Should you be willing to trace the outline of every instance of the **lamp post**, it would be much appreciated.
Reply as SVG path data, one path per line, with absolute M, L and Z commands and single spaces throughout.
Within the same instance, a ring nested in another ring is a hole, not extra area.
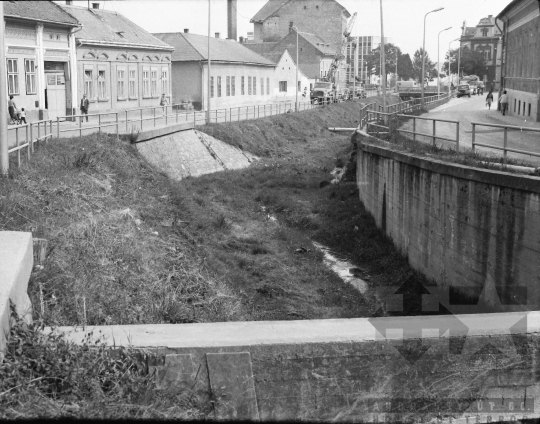
M 448 60 L 448 67 L 449 83 L 448 85 L 449 97 L 451 93 L 451 61 L 450 63 L 451 55 L 451 48 L 450 46 L 452 42 L 460 40 L 460 38 L 457 38 L 457 39 L 450 41 L 449 45 L 448 54 L 449 55 Z
M 298 91 L 299 71 L 299 31 L 297 27 L 292 25 L 292 29 L 296 32 L 296 86 L 295 91 L 296 89 L 295 106 L 295 111 L 298 111 Z
M 436 9 L 429 12 L 425 14 L 424 21 L 423 41 L 422 54 L 422 71 L 421 80 L 422 78 L 421 85 L 421 106 L 423 109 L 424 105 L 424 98 L 425 90 L 424 86 L 425 72 L 425 35 L 426 19 L 428 14 L 440 11 L 444 9 L 444 7 L 443 7 Z
M 440 68 L 441 70 L 440 63 L 440 34 L 445 31 L 450 29 L 453 27 L 449 27 L 442 30 L 438 33 L 438 46 L 437 65 L 437 70 L 438 74 L 437 77 L 438 97 L 440 96 Z
M 9 169 L 8 143 L 7 118 L 8 111 L 7 110 L 6 75 L 5 45 L 4 38 L 5 27 L 3 2 L 0 2 L 0 82 L 1 80 L 0 87 L 0 176 L 7 176 Z
M 210 110 L 211 108 L 210 104 L 211 100 L 211 94 L 210 90 L 211 88 L 210 84 L 211 80 L 211 75 L 210 77 L 211 71 L 210 44 L 210 38 L 211 30 L 210 26 L 211 22 L 211 0 L 208 0 L 208 63 L 207 86 L 207 113 L 206 120 L 207 124 L 211 124 L 211 114 Z
M 381 69 L 382 77 L 381 82 L 383 89 L 383 110 L 386 114 L 387 111 L 386 98 L 386 80 L 385 57 L 385 45 L 384 41 L 383 18 L 383 9 L 382 0 L 380 0 L 380 8 L 381 30 L 381 61 L 382 65 Z

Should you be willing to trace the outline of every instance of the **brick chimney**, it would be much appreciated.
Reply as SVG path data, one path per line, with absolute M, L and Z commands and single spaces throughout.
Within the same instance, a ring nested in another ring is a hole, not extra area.
M 72 0 L 66 0 L 66 5 L 71 6 L 72 4 Z
M 239 37 L 239 42 L 242 43 L 244 43 L 244 37 L 242 36 Z
M 189 29 L 187 28 L 185 28 L 184 31 L 184 33 L 189 33 Z
M 92 8 L 95 9 L 99 9 L 99 3 L 92 3 Z
M 228 29 L 228 39 L 237 40 L 237 0 L 227 0 L 227 7 Z
M 218 32 L 215 33 L 215 38 L 219 39 L 220 37 L 220 33 Z

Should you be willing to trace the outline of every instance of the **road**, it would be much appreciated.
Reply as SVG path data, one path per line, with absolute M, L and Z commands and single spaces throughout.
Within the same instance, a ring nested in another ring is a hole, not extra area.
M 459 136 L 460 140 L 460 148 L 472 148 L 472 123 L 482 123 L 502 125 L 510 125 L 525 128 L 540 129 L 540 123 L 512 116 L 502 116 L 500 112 L 496 110 L 497 102 L 493 103 L 490 111 L 485 105 L 485 95 L 478 96 L 454 98 L 447 103 L 420 116 L 426 118 L 451 120 L 460 122 Z M 540 132 L 512 130 L 508 132 L 508 147 L 516 149 L 534 152 L 540 156 Z M 503 129 L 477 126 L 475 142 L 494 145 L 502 147 L 504 143 L 504 134 Z M 437 122 L 436 127 L 436 134 L 447 138 L 456 139 L 456 124 Z M 416 120 L 416 131 L 426 134 L 433 134 L 433 125 L 431 121 Z M 509 157 L 520 159 L 536 164 L 540 164 L 540 157 L 513 153 L 509 153 Z M 477 146 L 478 151 L 495 155 L 502 155 L 502 151 Z M 437 145 L 443 145 L 447 147 L 453 147 L 455 143 L 437 139 Z M 413 125 L 412 120 L 402 126 L 403 129 L 412 130 Z M 432 143 L 432 138 L 420 136 L 416 140 Z

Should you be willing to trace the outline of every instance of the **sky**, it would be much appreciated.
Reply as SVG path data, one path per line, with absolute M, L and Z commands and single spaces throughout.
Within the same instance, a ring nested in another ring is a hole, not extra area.
M 440 57 L 443 61 L 450 42 L 460 36 L 460 28 L 465 20 L 467 26 L 476 26 L 481 18 L 500 13 L 511 0 L 382 0 L 383 10 L 384 35 L 400 47 L 402 51 L 411 55 L 422 45 L 424 16 L 427 12 L 444 6 L 444 10 L 429 14 L 426 21 L 426 49 L 433 62 L 437 62 L 438 37 L 439 31 L 452 26 L 451 29 L 440 33 Z M 208 0 L 90 0 L 90 3 L 99 2 L 101 8 L 119 12 L 146 30 L 152 33 L 163 32 L 181 32 L 187 27 L 191 33 L 208 35 Z M 351 35 L 381 35 L 380 18 L 380 0 L 337 0 L 352 14 L 359 13 Z M 266 2 L 266 0 L 238 0 L 238 36 L 246 36 L 248 31 L 253 31 L 253 25 L 249 21 Z M 219 32 L 222 38 L 227 37 L 227 14 L 226 10 L 227 0 L 211 0 L 211 34 Z M 88 0 L 74 1 L 74 5 L 87 6 Z M 307 28 L 298 28 L 302 31 L 314 31 Z M 459 45 L 455 41 L 451 48 L 455 48 Z

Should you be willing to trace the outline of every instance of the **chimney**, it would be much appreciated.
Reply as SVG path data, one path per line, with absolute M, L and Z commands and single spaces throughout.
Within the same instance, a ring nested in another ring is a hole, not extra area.
M 218 32 L 215 33 L 215 38 L 219 39 L 220 37 L 220 33 Z
M 244 43 L 244 38 L 245 37 L 241 36 L 239 38 L 240 43 Z
M 232 39 L 236 41 L 237 39 L 237 0 L 227 0 L 227 7 L 228 29 L 228 39 Z
M 92 8 L 95 9 L 99 9 L 99 3 L 92 3 Z
M 189 33 L 189 29 L 187 28 L 185 28 L 184 31 L 184 33 Z
M 72 0 L 66 0 L 66 5 L 71 6 L 72 4 Z

